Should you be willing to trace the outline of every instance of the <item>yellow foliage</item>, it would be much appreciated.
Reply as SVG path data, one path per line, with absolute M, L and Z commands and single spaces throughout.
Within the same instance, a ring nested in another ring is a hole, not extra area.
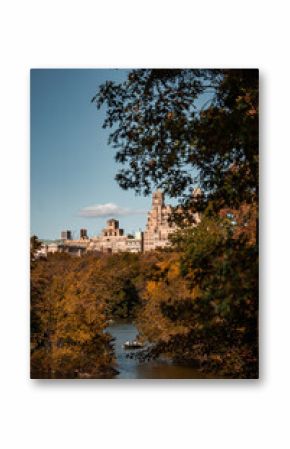
M 171 253 L 164 256 L 167 258 L 160 261 L 156 264 L 159 270 L 157 280 L 147 280 L 143 294 L 144 306 L 142 313 L 142 317 L 139 317 L 138 324 L 139 330 L 144 333 L 148 339 L 153 341 L 157 338 L 166 342 L 173 336 L 179 334 L 186 334 L 189 330 L 188 326 L 178 319 L 174 320 L 164 313 L 164 305 L 176 306 L 179 301 L 190 300 L 194 301 L 198 289 L 189 287 L 180 272 L 180 265 L 179 254 Z

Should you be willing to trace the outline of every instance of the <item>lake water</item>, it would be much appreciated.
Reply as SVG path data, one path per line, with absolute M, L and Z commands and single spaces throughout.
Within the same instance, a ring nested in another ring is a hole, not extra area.
M 115 339 L 114 346 L 115 353 L 118 365 L 117 368 L 119 373 L 115 378 L 126 379 L 194 379 L 205 378 L 205 376 L 195 369 L 187 366 L 177 365 L 165 360 L 158 360 L 142 363 L 135 359 L 131 359 L 126 357 L 128 353 L 132 352 L 136 353 L 137 349 L 132 351 L 123 349 L 124 342 L 128 340 L 131 341 L 135 339 L 138 333 L 136 327 L 132 324 L 128 323 L 128 324 L 121 323 L 119 324 L 113 324 L 108 327 L 106 331 L 112 335 Z

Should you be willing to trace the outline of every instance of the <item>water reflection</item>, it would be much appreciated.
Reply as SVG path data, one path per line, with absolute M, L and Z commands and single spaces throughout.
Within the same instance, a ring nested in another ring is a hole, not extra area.
M 115 377 L 122 379 L 197 379 L 206 377 L 194 368 L 177 365 L 172 364 L 165 360 L 159 360 L 142 363 L 135 359 L 130 359 L 126 357 L 126 354 L 137 351 L 124 350 L 123 347 L 124 342 L 128 340 L 131 341 L 135 339 L 138 332 L 135 326 L 129 323 L 127 324 L 121 323 L 123 324 L 112 324 L 107 328 L 107 332 L 109 333 L 115 338 L 114 347 L 117 360 L 119 374 Z

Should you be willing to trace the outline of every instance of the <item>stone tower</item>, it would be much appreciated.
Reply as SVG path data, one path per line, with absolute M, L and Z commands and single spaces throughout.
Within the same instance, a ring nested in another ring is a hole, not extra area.
M 164 193 L 158 190 L 152 194 L 152 206 L 151 210 L 148 214 L 146 229 L 144 233 L 144 252 L 157 249 L 158 248 L 162 248 L 168 246 L 169 243 L 168 238 L 169 234 L 173 232 L 177 228 L 169 223 L 169 217 L 172 211 L 170 206 L 166 206 L 164 200 Z

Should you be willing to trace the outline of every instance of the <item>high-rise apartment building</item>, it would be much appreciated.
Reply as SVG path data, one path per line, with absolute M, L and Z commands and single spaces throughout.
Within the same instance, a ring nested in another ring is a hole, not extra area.
M 61 240 L 71 240 L 72 238 L 72 232 L 69 230 L 64 230 L 66 231 L 62 231 L 61 234 Z
M 87 230 L 88 229 L 82 228 L 80 230 L 80 239 L 83 240 L 88 239 Z
M 176 230 L 176 225 L 170 223 L 169 218 L 172 212 L 171 206 L 165 205 L 163 192 L 159 191 L 154 192 L 152 198 L 152 206 L 151 210 L 148 214 L 146 229 L 144 233 L 144 252 L 154 250 L 158 248 L 163 248 L 169 245 L 169 235 Z
M 144 252 L 166 247 L 170 245 L 169 237 L 171 233 L 175 232 L 177 229 L 177 225 L 170 221 L 170 217 L 173 211 L 171 206 L 165 204 L 164 199 L 164 195 L 162 191 L 159 190 L 154 192 L 152 198 L 152 206 L 151 210 L 148 214 L 146 229 L 144 233 L 144 237 L 143 248 Z M 192 220 L 190 226 L 196 226 L 200 221 L 200 214 L 196 212 L 192 214 Z M 198 198 L 201 194 L 201 190 L 197 188 L 192 191 L 193 198 Z

